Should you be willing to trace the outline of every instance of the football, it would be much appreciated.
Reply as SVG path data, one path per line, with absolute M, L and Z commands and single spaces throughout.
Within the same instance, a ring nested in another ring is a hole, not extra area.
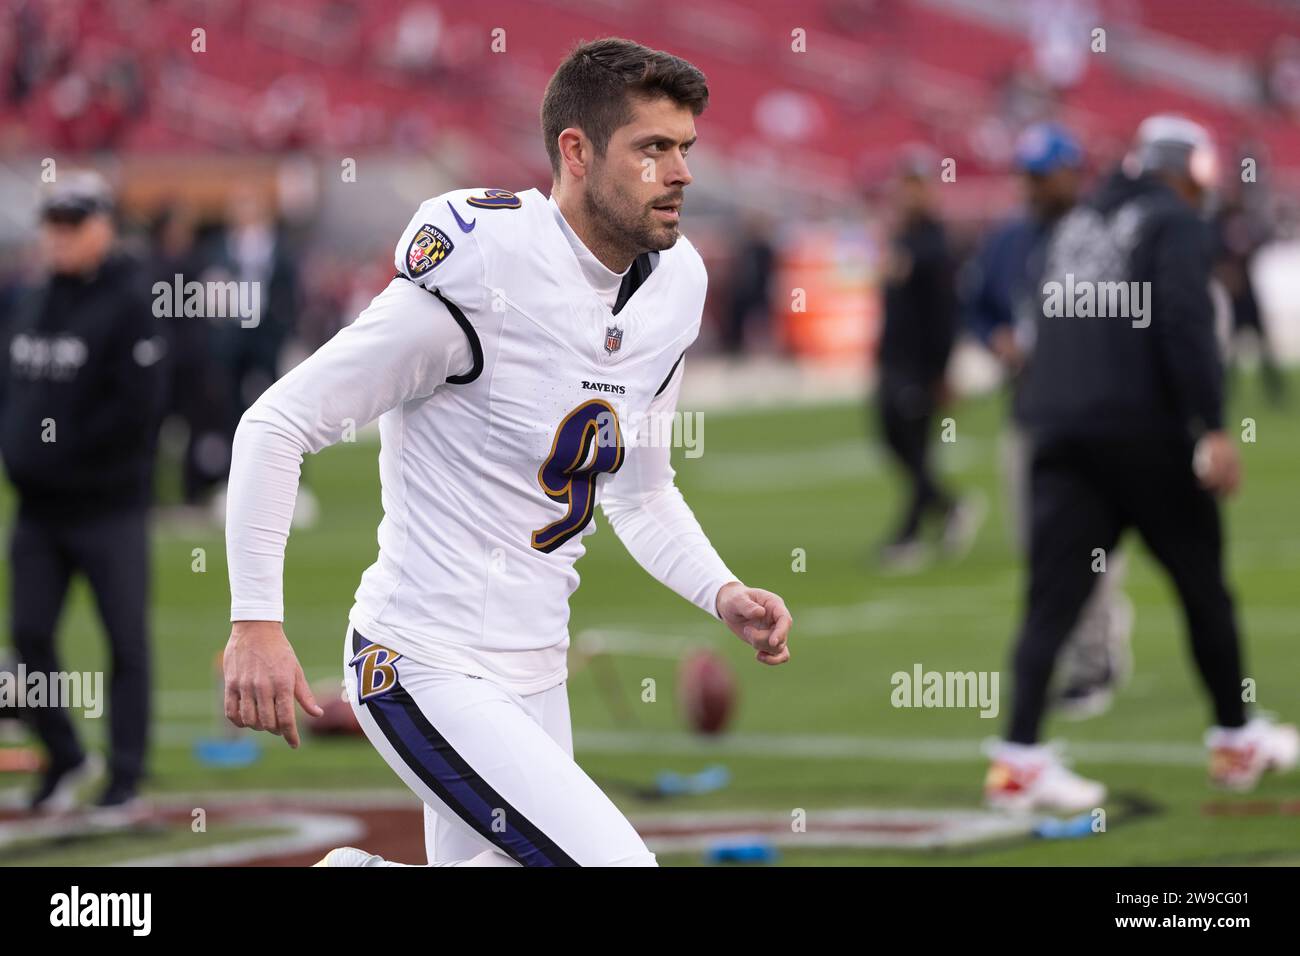
M 324 713 L 319 717 L 306 716 L 307 728 L 316 736 L 363 736 L 363 732 L 350 704 L 336 683 L 332 682 L 327 685 L 314 687 L 313 692 Z
M 730 667 L 720 656 L 708 649 L 691 652 L 680 664 L 678 676 L 678 701 L 690 729 L 700 734 L 711 735 L 724 731 L 734 712 L 737 698 L 735 678 Z

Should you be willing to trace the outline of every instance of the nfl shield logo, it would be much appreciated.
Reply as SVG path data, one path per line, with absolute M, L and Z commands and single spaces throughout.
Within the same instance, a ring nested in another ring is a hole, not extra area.
M 622 329 L 617 327 L 607 327 L 606 331 L 604 348 L 607 354 L 612 354 L 620 350 L 624 333 Z

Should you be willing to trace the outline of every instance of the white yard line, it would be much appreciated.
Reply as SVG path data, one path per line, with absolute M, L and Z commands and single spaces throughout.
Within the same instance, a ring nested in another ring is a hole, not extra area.
M 251 826 L 284 828 L 292 831 L 287 834 L 240 840 L 205 849 L 170 852 L 120 861 L 111 865 L 120 867 L 195 866 L 233 866 L 247 863 L 260 858 L 282 856 L 347 845 L 356 841 L 366 833 L 366 827 L 356 818 L 339 814 L 286 812 L 267 814 L 247 821 Z
M 738 733 L 708 739 L 689 734 L 631 730 L 577 730 L 574 735 L 575 749 L 580 757 L 585 754 L 629 754 L 682 755 L 723 758 L 729 756 L 783 760 L 794 758 L 821 760 L 880 760 L 916 763 L 980 763 L 986 761 L 981 738 L 918 738 L 809 734 L 772 734 Z M 1206 752 L 1200 744 L 1120 741 L 1095 742 L 1070 742 L 1066 755 L 1079 761 L 1132 765 L 1201 766 L 1206 762 Z
M 773 490 L 788 491 L 799 488 L 815 487 L 878 475 L 886 469 L 886 460 L 874 439 L 865 433 L 860 437 L 777 452 L 745 452 L 731 451 L 721 456 L 709 456 L 707 439 L 698 458 L 683 459 L 678 468 L 690 483 L 706 489 L 734 492 L 769 492 Z M 989 443 L 981 439 L 963 438 L 958 442 L 942 446 L 942 453 L 936 456 L 937 467 L 945 474 L 958 474 L 968 471 L 988 453 Z
M 795 831 L 790 814 L 781 812 L 722 811 L 637 815 L 631 820 L 652 851 L 659 853 L 703 851 L 721 845 L 756 844 L 791 848 L 885 848 L 924 849 L 967 845 L 988 840 L 1028 835 L 1040 818 L 985 810 L 840 808 L 812 808 L 806 812 L 805 829 Z
M 685 733 L 641 730 L 577 729 L 574 735 L 578 754 L 640 754 L 666 756 L 741 757 L 756 759 L 875 760 L 914 763 L 980 763 L 987 759 L 982 752 L 983 738 L 935 738 L 832 734 L 790 734 L 732 733 L 713 738 Z M 1109 741 L 1071 741 L 1066 755 L 1080 762 L 1128 765 L 1202 766 L 1207 758 L 1204 748 L 1195 742 Z M 196 739 L 212 735 L 208 723 L 168 722 L 154 731 L 157 745 L 181 749 L 191 749 Z M 0 807 L 22 797 L 17 791 L 7 798 L 0 792 Z M 265 734 L 264 747 L 283 746 L 280 740 Z

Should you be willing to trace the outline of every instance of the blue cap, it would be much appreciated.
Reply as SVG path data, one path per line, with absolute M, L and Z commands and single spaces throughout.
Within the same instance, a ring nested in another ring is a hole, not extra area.
M 1015 150 L 1015 164 L 1020 171 L 1032 174 L 1048 174 L 1062 168 L 1077 168 L 1082 164 L 1083 152 L 1078 142 L 1068 130 L 1056 123 L 1045 122 L 1032 125 L 1023 131 L 1017 142 Z

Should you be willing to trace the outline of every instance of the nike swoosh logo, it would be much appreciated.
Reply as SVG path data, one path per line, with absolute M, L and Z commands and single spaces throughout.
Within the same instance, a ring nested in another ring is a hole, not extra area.
M 454 217 L 462 232 L 467 233 L 471 232 L 475 227 L 477 219 L 467 223 L 461 218 L 450 202 L 448 202 L 449 209 L 452 211 Z

